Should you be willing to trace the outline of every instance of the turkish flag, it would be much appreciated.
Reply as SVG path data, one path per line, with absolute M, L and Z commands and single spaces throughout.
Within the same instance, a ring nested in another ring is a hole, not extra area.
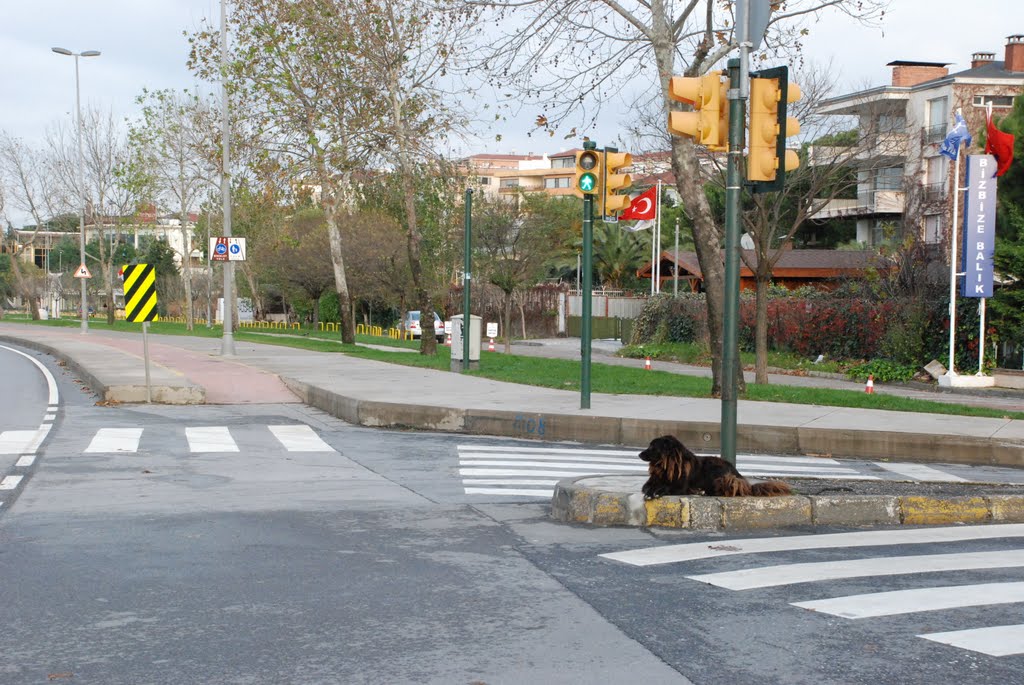
M 997 168 L 995 176 L 1001 176 L 1007 171 L 1013 160 L 1013 155 L 1015 136 L 997 129 L 989 115 L 987 126 L 985 153 L 994 155 L 997 162 Z
M 649 220 L 655 218 L 655 214 L 656 204 L 658 200 L 657 195 L 657 186 L 654 186 L 632 200 L 631 203 L 618 217 L 622 220 Z

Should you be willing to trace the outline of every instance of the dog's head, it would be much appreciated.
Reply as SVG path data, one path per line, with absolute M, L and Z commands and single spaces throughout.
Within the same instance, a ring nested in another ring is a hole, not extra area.
M 639 453 L 639 457 L 646 462 L 657 462 L 673 456 L 679 457 L 685 452 L 685 448 L 681 442 L 675 437 L 671 435 L 666 435 L 653 439 L 647 448 Z

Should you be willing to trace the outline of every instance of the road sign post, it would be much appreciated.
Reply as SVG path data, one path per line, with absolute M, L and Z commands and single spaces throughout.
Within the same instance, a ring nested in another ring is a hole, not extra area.
M 155 268 L 148 264 L 133 264 L 122 266 L 125 307 L 125 317 L 128 322 L 142 322 L 146 393 L 146 400 L 149 404 L 152 400 L 152 396 L 150 376 L 150 362 L 148 342 L 148 331 L 149 323 L 158 318 L 157 301 L 157 295 L 155 287 Z

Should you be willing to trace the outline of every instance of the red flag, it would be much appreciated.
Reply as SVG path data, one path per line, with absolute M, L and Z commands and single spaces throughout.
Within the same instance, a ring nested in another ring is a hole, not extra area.
M 656 204 L 658 200 L 657 195 L 657 185 L 652 187 L 632 200 L 629 206 L 621 213 L 619 218 L 623 220 L 649 220 L 655 218 L 655 214 Z
M 997 129 L 990 115 L 988 116 L 985 153 L 994 155 L 997 162 L 997 168 L 995 176 L 1001 176 L 1007 171 L 1013 160 L 1013 153 L 1015 136 Z

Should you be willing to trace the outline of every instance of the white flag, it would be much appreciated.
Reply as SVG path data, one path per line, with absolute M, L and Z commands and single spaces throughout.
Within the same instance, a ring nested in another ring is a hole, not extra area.
M 655 225 L 653 220 L 641 220 L 636 222 L 633 226 L 629 226 L 623 227 L 629 231 L 634 232 L 651 228 Z

